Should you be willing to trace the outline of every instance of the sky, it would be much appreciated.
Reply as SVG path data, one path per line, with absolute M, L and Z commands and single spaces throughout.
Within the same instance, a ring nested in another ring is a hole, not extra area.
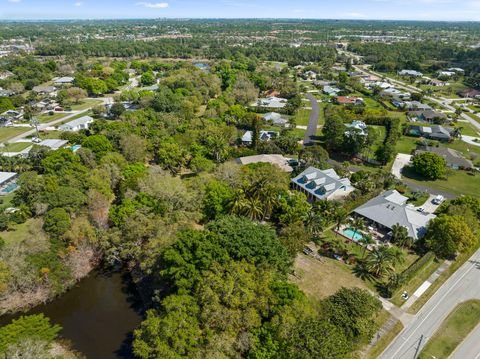
M 198 0 L 148 0 L 144 1 L 132 0 L 0 0 L 0 19 L 4 20 L 27 19 L 105 19 L 128 18 L 299 18 L 332 19 L 424 20 L 461 21 L 480 21 L 480 0 Z

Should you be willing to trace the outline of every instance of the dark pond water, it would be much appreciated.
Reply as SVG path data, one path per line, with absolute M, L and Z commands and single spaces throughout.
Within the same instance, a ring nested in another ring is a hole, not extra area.
M 44 313 L 54 323 L 61 325 L 63 329 L 61 333 L 62 337 L 71 341 L 74 348 L 83 353 L 89 359 L 125 359 L 133 358 L 131 347 L 132 331 L 138 326 L 142 319 L 140 302 L 133 286 L 126 275 L 119 273 L 105 273 L 93 272 L 89 277 L 81 281 L 76 287 L 57 299 L 46 305 L 35 307 L 26 314 Z M 8 324 L 12 319 L 19 316 L 5 316 L 0 318 L 0 325 Z

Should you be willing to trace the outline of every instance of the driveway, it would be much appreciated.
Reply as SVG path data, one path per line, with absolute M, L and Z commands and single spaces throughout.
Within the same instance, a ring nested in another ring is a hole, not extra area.
M 308 145 L 312 143 L 312 138 L 316 135 L 318 123 L 318 119 L 320 110 L 317 100 L 312 94 L 308 93 L 305 96 L 308 98 L 311 103 L 312 111 L 310 115 L 309 122 L 305 135 L 304 140 L 303 142 L 304 146 Z
M 433 203 L 433 199 L 437 196 L 435 195 L 430 195 L 429 197 L 424 204 L 416 208 L 423 208 L 426 213 L 435 213 L 435 212 L 440 205 L 437 205 Z
M 401 175 L 402 169 L 410 163 L 412 157 L 411 155 L 399 153 L 396 157 L 392 167 L 391 172 L 396 178 L 400 180 L 402 177 Z
M 460 303 L 470 299 L 480 298 L 480 249 L 474 255 L 451 276 L 437 291 L 431 298 L 405 327 L 395 339 L 380 356 L 381 359 L 408 359 L 415 358 L 451 311 Z M 462 358 L 472 358 L 470 355 Z
M 480 142 L 480 137 L 476 137 L 463 135 L 461 137 L 462 141 L 463 141 L 471 145 L 480 147 Z M 478 139 L 479 141 L 479 142 L 476 142 L 475 139 Z

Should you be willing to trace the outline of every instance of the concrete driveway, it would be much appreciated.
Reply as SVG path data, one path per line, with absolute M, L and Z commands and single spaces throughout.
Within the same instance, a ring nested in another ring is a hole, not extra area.
M 410 163 L 412 157 L 411 155 L 399 153 L 396 157 L 394 163 L 392 167 L 391 172 L 396 178 L 400 180 L 402 178 L 401 173 L 402 169 Z
M 436 195 L 430 195 L 426 202 L 422 205 L 416 208 L 423 208 L 426 213 L 435 213 L 435 212 L 440 205 L 437 205 L 432 202 Z

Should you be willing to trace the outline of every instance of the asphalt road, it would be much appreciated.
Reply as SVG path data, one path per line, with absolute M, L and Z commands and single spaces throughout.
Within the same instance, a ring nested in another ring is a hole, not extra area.
M 457 270 L 431 298 L 406 326 L 402 331 L 382 354 L 379 358 L 384 359 L 415 359 L 449 313 L 460 303 L 470 299 L 480 298 L 480 250 L 478 250 L 466 263 Z M 469 351 L 477 347 L 479 342 L 472 343 L 476 347 L 472 347 L 467 343 L 465 350 Z M 462 358 L 473 358 L 469 356 Z
M 464 341 L 464 342 L 460 344 L 451 356 L 450 359 L 467 359 L 465 358 L 474 359 L 480 359 L 480 323 L 470 334 Z
M 304 142 L 303 140 L 304 145 L 308 145 L 312 143 L 312 138 L 316 135 L 318 123 L 318 119 L 320 110 L 317 100 L 312 94 L 308 93 L 305 96 L 310 100 L 312 111 L 310 115 L 309 122 L 307 129 L 305 133 Z

